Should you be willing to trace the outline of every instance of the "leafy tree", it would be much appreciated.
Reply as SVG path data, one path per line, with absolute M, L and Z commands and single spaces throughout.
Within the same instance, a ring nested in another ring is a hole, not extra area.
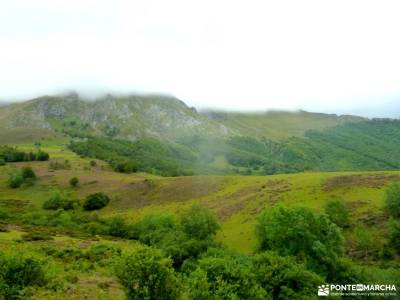
M 108 204 L 110 200 L 108 196 L 106 194 L 99 192 L 100 193 L 95 193 L 87 196 L 83 206 L 84 209 L 89 211 L 92 210 L 96 210 L 100 209 L 104 207 Z
M 252 271 L 256 276 L 257 280 L 266 292 L 274 299 L 315 299 L 315 290 L 317 286 L 324 283 L 324 279 L 320 276 L 306 269 L 304 265 L 296 262 L 295 258 L 291 257 L 282 257 L 273 252 L 264 252 L 253 257 L 252 261 L 253 261 Z
M 156 299 L 174 300 L 179 298 L 181 288 L 179 282 L 173 269 L 171 259 L 164 257 L 159 249 L 157 250 L 150 247 L 142 247 L 139 249 L 123 257 L 116 270 L 117 275 L 122 284 L 125 287 L 127 299 L 138 300 L 147 299 L 151 300 Z
M 220 227 L 214 214 L 213 214 L 206 208 L 199 205 L 194 205 L 181 216 L 181 224 L 185 233 L 191 238 L 199 240 L 203 240 L 214 236 Z
M 37 160 L 40 161 L 45 161 L 49 160 L 49 155 L 48 153 L 41 150 L 39 150 L 37 154 Z
M 328 217 L 331 221 L 337 225 L 342 228 L 348 227 L 349 223 L 349 221 L 348 212 L 346 208 L 340 200 L 333 200 L 328 202 L 325 208 L 325 212 Z
M 79 183 L 79 179 L 76 177 L 72 177 L 69 182 L 70 186 L 75 188 L 78 187 Z
M 305 208 L 289 208 L 282 206 L 275 206 L 264 211 L 259 218 L 256 229 L 259 241 L 259 249 L 262 251 L 272 250 L 283 256 L 295 256 L 299 259 L 306 262 L 307 266 L 319 273 L 324 274 L 334 265 L 336 261 L 344 252 L 343 245 L 343 238 L 339 228 L 324 215 L 315 215 L 312 210 Z
M 385 192 L 385 203 L 386 209 L 390 215 L 396 218 L 400 218 L 400 182 L 395 182 L 390 184 L 387 188 Z

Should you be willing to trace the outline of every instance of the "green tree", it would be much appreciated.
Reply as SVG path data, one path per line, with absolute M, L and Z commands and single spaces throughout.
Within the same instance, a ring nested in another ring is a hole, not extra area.
M 342 228 L 348 227 L 349 223 L 349 221 L 348 212 L 346 208 L 340 200 L 330 200 L 325 207 L 325 212 L 330 220 L 337 225 Z
M 385 205 L 386 209 L 390 215 L 396 218 L 400 218 L 400 182 L 395 182 L 390 184 L 387 188 L 385 192 Z
M 110 200 L 108 196 L 105 194 L 101 192 L 97 193 L 95 193 L 87 196 L 83 205 L 83 208 L 88 211 L 92 210 L 96 210 L 100 209 L 104 207 L 108 204 Z
M 302 261 L 305 261 L 308 267 L 317 272 L 322 274 L 326 274 L 340 256 L 343 255 L 344 250 L 343 245 L 344 241 L 339 227 L 333 223 L 324 215 L 317 215 L 311 210 L 307 208 L 289 208 L 282 206 L 275 206 L 264 211 L 259 218 L 256 229 L 259 242 L 259 249 L 262 251 L 272 250 L 283 256 L 295 256 Z
M 150 247 L 141 247 L 140 249 L 124 256 L 116 269 L 117 276 L 124 287 L 126 291 L 127 298 L 133 300 L 146 299 L 150 300 L 157 299 L 174 300 L 179 298 L 181 287 L 172 266 L 172 260 L 163 256 L 160 250 L 154 249 Z

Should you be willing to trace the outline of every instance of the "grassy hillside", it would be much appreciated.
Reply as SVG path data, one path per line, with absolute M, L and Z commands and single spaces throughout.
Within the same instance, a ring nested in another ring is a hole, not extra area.
M 243 135 L 259 138 L 276 139 L 280 140 L 295 136 L 302 137 L 307 130 L 320 130 L 348 123 L 364 121 L 364 118 L 355 116 L 339 116 L 332 114 L 313 113 L 304 111 L 295 112 L 273 111 L 262 113 L 244 113 L 208 111 L 203 113 L 210 118 Z
M 11 163 L 0 167 L 0 249 L 6 253 L 33 253 L 37 259 L 46 260 L 47 275 L 52 278 L 48 286 L 31 291 L 33 299 L 81 299 L 86 297 L 97 299 L 124 299 L 124 291 L 113 270 L 121 251 L 125 253 L 142 247 L 138 239 L 117 237 L 120 231 L 115 231 L 115 236 L 98 232 L 104 225 L 117 223 L 114 230 L 125 227 L 117 217 L 131 224 L 139 223 L 147 215 L 174 213 L 181 215 L 194 204 L 200 204 L 215 213 L 222 228 L 217 232 L 216 241 L 231 251 L 250 255 L 256 251 L 257 243 L 255 228 L 258 218 L 262 211 L 283 204 L 289 207 L 307 207 L 318 213 L 322 213 L 327 203 L 336 198 L 344 204 L 349 215 L 349 225 L 343 229 L 346 257 L 374 274 L 392 280 L 397 276 L 394 270 L 400 266 L 399 256 L 389 247 L 390 259 L 382 251 L 389 243 L 388 229 L 389 217 L 383 207 L 385 187 L 391 182 L 400 180 L 400 171 L 364 172 L 314 172 L 265 176 L 205 176 L 161 177 L 143 173 L 127 174 L 113 172 L 109 165 L 103 161 L 80 157 L 59 142 L 44 142 L 40 148 L 50 154 L 50 161 L 42 161 Z M 57 191 L 69 199 L 76 199 L 81 202 L 88 195 L 99 192 L 109 195 L 111 201 L 106 207 L 95 212 L 86 212 L 81 209 L 51 211 L 43 209 L 43 204 Z M 37 177 L 34 182 L 28 182 L 13 190 L 8 185 L 9 174 L 26 166 L 31 166 Z M 34 148 L 34 144 L 21 144 L 18 149 L 28 151 Z M 76 187 L 71 187 L 70 182 L 71 177 L 77 177 L 80 184 Z M 368 238 L 360 240 L 362 231 Z

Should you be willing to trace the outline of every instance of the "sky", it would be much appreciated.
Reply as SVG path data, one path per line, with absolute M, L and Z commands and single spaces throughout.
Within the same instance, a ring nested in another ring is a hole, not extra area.
M 111 92 L 126 93 L 164 93 L 174 95 L 192 106 L 199 108 L 211 108 L 248 111 L 273 109 L 294 110 L 300 109 L 341 114 L 355 114 L 377 117 L 385 116 L 400 117 L 400 17 L 400 1 L 309 0 L 295 1 L 181 0 L 34 0 L 0 0 L 0 97 L 2 101 L 21 100 L 45 94 L 53 94 L 68 90 L 75 90 L 89 97 Z

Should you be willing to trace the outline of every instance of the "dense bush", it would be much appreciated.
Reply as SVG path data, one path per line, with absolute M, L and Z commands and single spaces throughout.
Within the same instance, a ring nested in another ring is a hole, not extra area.
M 43 261 L 24 253 L 14 253 L 12 254 L 0 252 L 0 299 L 17 299 L 22 298 L 25 293 L 25 288 L 33 286 L 42 286 L 46 283 L 46 279 Z
M 75 205 L 78 205 L 78 202 L 67 198 L 64 194 L 63 196 L 59 191 L 54 191 L 47 201 L 46 199 L 46 201 L 42 204 L 44 209 L 52 210 L 56 210 L 61 209 L 68 210 L 73 209 Z
M 79 179 L 76 177 L 72 177 L 69 182 L 70 186 L 75 188 L 78 187 L 79 183 Z
M 84 209 L 89 211 L 92 210 L 96 210 L 100 209 L 104 207 L 108 204 L 110 200 L 109 198 L 106 194 L 99 192 L 100 193 L 95 193 L 87 196 L 83 205 L 83 207 Z
M 325 207 L 325 212 L 328 217 L 331 221 L 337 225 L 342 228 L 348 227 L 349 225 L 349 221 L 348 212 L 346 208 L 340 200 L 330 200 Z
M 33 161 L 41 161 L 48 160 L 49 158 L 49 154 L 40 150 L 36 153 L 30 152 L 24 152 L 19 150 L 15 147 L 11 147 L 6 145 L 1 146 L 0 144 L 0 159 L 6 162 L 12 162 Z
M 393 247 L 400 255 L 400 221 L 392 219 L 389 223 L 389 234 L 391 243 Z
M 394 182 L 396 183 L 391 183 L 387 188 L 385 192 L 385 206 L 387 210 L 390 215 L 396 218 L 400 218 L 400 183 L 398 182 Z
M 21 171 L 21 175 L 25 180 L 28 179 L 35 179 L 36 177 L 36 175 L 32 168 L 28 166 L 24 166 L 26 167 L 22 167 Z
M 295 256 L 306 263 L 308 267 L 320 273 L 325 274 L 328 270 L 334 266 L 336 261 L 344 252 L 343 243 L 343 238 L 339 228 L 324 215 L 315 215 L 312 210 L 305 208 L 289 208 L 282 206 L 275 206 L 264 211 L 259 218 L 257 226 L 257 233 L 259 241 L 259 248 L 261 251 L 270 250 L 276 251 L 279 255 L 288 256 Z
M 24 179 L 20 173 L 21 172 L 13 172 L 9 175 L 8 182 L 8 186 L 13 189 L 18 188 L 24 183 Z
M 267 299 L 265 290 L 260 285 L 257 281 L 254 273 L 251 268 L 251 262 L 245 257 L 227 254 L 219 250 L 216 254 L 208 255 L 200 259 L 198 263 L 198 267 L 189 276 L 188 280 L 189 298 L 194 300 L 211 299 Z
M 199 240 L 203 240 L 214 236 L 219 228 L 219 225 L 215 216 L 207 209 L 199 205 L 194 205 L 181 216 L 181 224 L 185 233 L 191 238 Z
M 273 252 L 266 252 L 255 255 L 252 259 L 253 264 L 252 269 L 252 273 L 255 274 L 257 280 L 263 288 L 272 299 L 308 299 L 315 295 L 315 288 L 324 283 L 324 278 L 306 269 L 304 265 L 296 262 L 295 258 L 291 257 L 282 257 Z
M 149 247 L 143 247 L 133 252 L 125 255 L 116 268 L 116 272 L 118 277 L 126 291 L 127 298 L 132 300 L 153 299 L 157 299 L 174 300 L 179 298 L 181 287 L 172 266 L 172 261 L 168 258 L 164 257 L 160 251 Z

